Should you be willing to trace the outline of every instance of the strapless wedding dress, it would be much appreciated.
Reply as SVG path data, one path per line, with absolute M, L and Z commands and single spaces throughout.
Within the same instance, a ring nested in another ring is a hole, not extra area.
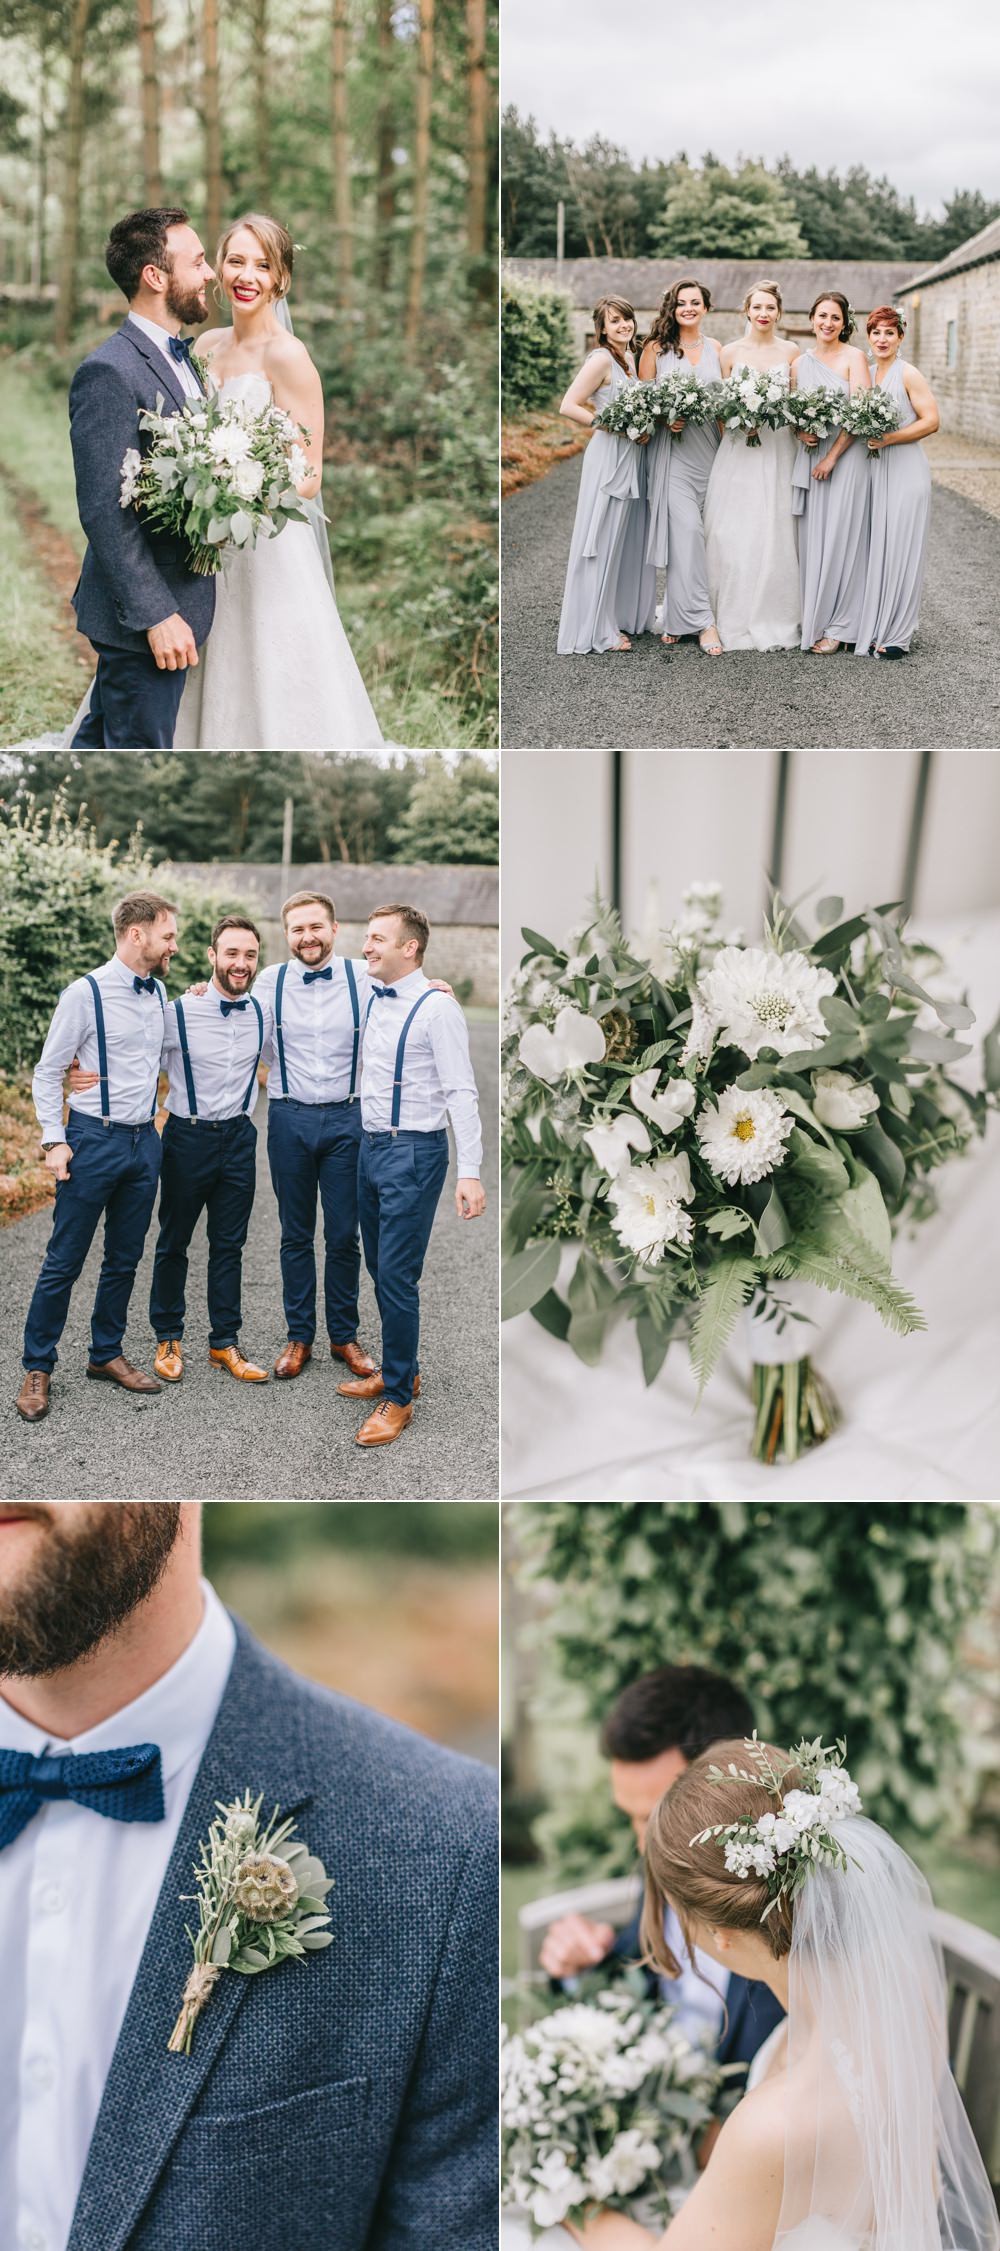
M 273 539 L 260 539 L 253 548 L 226 550 L 217 580 L 215 619 L 197 668 L 188 672 L 173 741 L 179 749 L 356 749 L 382 747 L 383 738 L 347 638 L 311 524 L 292 521 Z M 221 398 L 243 398 L 259 409 L 272 403 L 267 377 L 253 373 L 228 379 L 221 387 Z

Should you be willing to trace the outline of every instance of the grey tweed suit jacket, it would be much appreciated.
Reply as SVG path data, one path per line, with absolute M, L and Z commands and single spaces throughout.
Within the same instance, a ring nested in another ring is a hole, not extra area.
M 70 389 L 70 424 L 79 516 L 89 542 L 73 599 L 79 630 L 97 645 L 148 652 L 147 630 L 176 612 L 185 618 L 199 647 L 211 629 L 215 604 L 215 581 L 190 571 L 185 542 L 151 531 L 133 507 L 120 508 L 121 462 L 130 447 L 146 452 L 152 440 L 139 429 L 139 410 L 156 408 L 158 394 L 165 413 L 173 413 L 185 405 L 185 393 L 171 363 L 129 318 L 75 372 Z
M 497 2243 L 495 1981 L 481 1972 L 496 1956 L 495 1792 L 487 1771 L 336 1695 L 301 1680 L 261 1648 L 237 1620 L 238 1647 L 226 1692 L 187 1806 L 116 2047 L 81 2186 L 67 2251 L 419 2251 L 494 2251 Z M 224 1972 L 196 2026 L 191 2057 L 168 2054 L 167 2044 L 192 1958 L 184 1927 L 198 1840 L 205 1837 L 217 1806 L 248 1787 L 291 1815 L 334 1879 L 330 1947 L 250 1978 Z

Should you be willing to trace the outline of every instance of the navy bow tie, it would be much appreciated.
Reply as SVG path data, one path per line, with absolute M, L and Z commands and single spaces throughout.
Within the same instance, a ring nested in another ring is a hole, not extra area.
M 304 971 L 303 978 L 303 984 L 321 980 L 332 981 L 332 963 L 327 966 L 321 969 Z
M 134 989 L 137 994 L 144 991 L 152 995 L 156 990 L 156 979 L 151 975 L 144 979 L 134 975 L 133 983 Z
M 397 997 L 397 993 L 396 988 L 390 987 L 379 987 L 373 985 L 372 990 L 374 998 L 393 998 Z
M 170 335 L 168 339 L 168 349 L 171 356 L 178 361 L 186 361 L 190 366 L 194 343 L 194 338 Z
M 237 1002 L 222 1000 L 220 1005 L 222 1017 L 226 1017 L 233 1012 L 242 1012 L 246 1010 L 249 1004 L 245 998 Z
M 161 1757 L 159 1747 L 149 1743 L 100 1753 L 41 1756 L 0 1748 L 0 1850 L 15 1839 L 45 1800 L 69 1799 L 96 1812 L 123 1822 L 163 1820 L 165 1811 L 161 1775 Z

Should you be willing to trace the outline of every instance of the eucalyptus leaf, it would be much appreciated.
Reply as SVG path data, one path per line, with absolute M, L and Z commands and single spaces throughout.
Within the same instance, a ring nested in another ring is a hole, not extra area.
M 555 1290 L 550 1289 L 529 1308 L 532 1316 L 549 1333 L 561 1341 L 565 1341 L 568 1334 L 570 1318 L 570 1310 Z
M 636 1330 L 641 1356 L 644 1381 L 648 1389 L 654 1382 L 664 1363 L 670 1342 L 670 1335 L 659 1332 L 649 1313 L 640 1313 L 636 1320 Z
M 533 954 L 539 955 L 564 962 L 566 958 L 565 952 L 543 936 L 526 927 L 522 927 L 521 935 Z
M 822 926 L 836 926 L 843 914 L 843 900 L 835 896 L 827 896 L 819 901 L 816 909 L 817 919 Z
M 600 1360 L 612 1312 L 610 1306 L 572 1313 L 567 1333 L 567 1341 L 576 1354 L 586 1365 L 595 1366 Z
M 853 1138 L 854 1147 L 869 1165 L 883 1186 L 887 1187 L 894 1201 L 899 1198 L 905 1185 L 906 1172 L 905 1161 L 897 1145 L 877 1122 L 873 1122 Z
M 560 1245 L 555 1239 L 532 1244 L 506 1262 L 502 1277 L 501 1302 L 501 1319 L 506 1320 L 528 1310 L 551 1289 L 557 1278 L 560 1260 Z
M 983 1044 L 983 1067 L 985 1088 L 991 1092 L 1000 1091 L 1000 1016 L 985 1036 Z

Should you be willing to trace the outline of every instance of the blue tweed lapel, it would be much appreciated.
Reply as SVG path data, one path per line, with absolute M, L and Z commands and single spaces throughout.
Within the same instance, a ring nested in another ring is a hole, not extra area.
M 152 374 L 158 387 L 169 394 L 174 403 L 181 409 L 187 402 L 187 396 L 179 379 L 174 373 L 173 364 L 144 334 L 127 316 L 118 333 L 127 342 L 137 351 Z
M 179 1895 L 191 1892 L 198 1840 L 206 1837 L 218 1800 L 229 1801 L 247 1788 L 263 1792 L 265 1812 L 277 1802 L 285 1814 L 298 1811 L 310 1798 L 308 1754 L 293 1700 L 285 1698 L 282 1674 L 237 1620 L 237 1651 L 219 1713 L 194 1784 L 158 1901 L 113 2058 L 87 2160 L 66 2251 L 123 2251 L 240 2007 L 260 2005 L 261 1995 L 248 1990 L 261 1982 L 234 1974 L 223 1975 L 197 2025 L 191 2057 L 171 2055 L 166 2047 L 193 1958 L 184 1925 L 193 1915 Z

